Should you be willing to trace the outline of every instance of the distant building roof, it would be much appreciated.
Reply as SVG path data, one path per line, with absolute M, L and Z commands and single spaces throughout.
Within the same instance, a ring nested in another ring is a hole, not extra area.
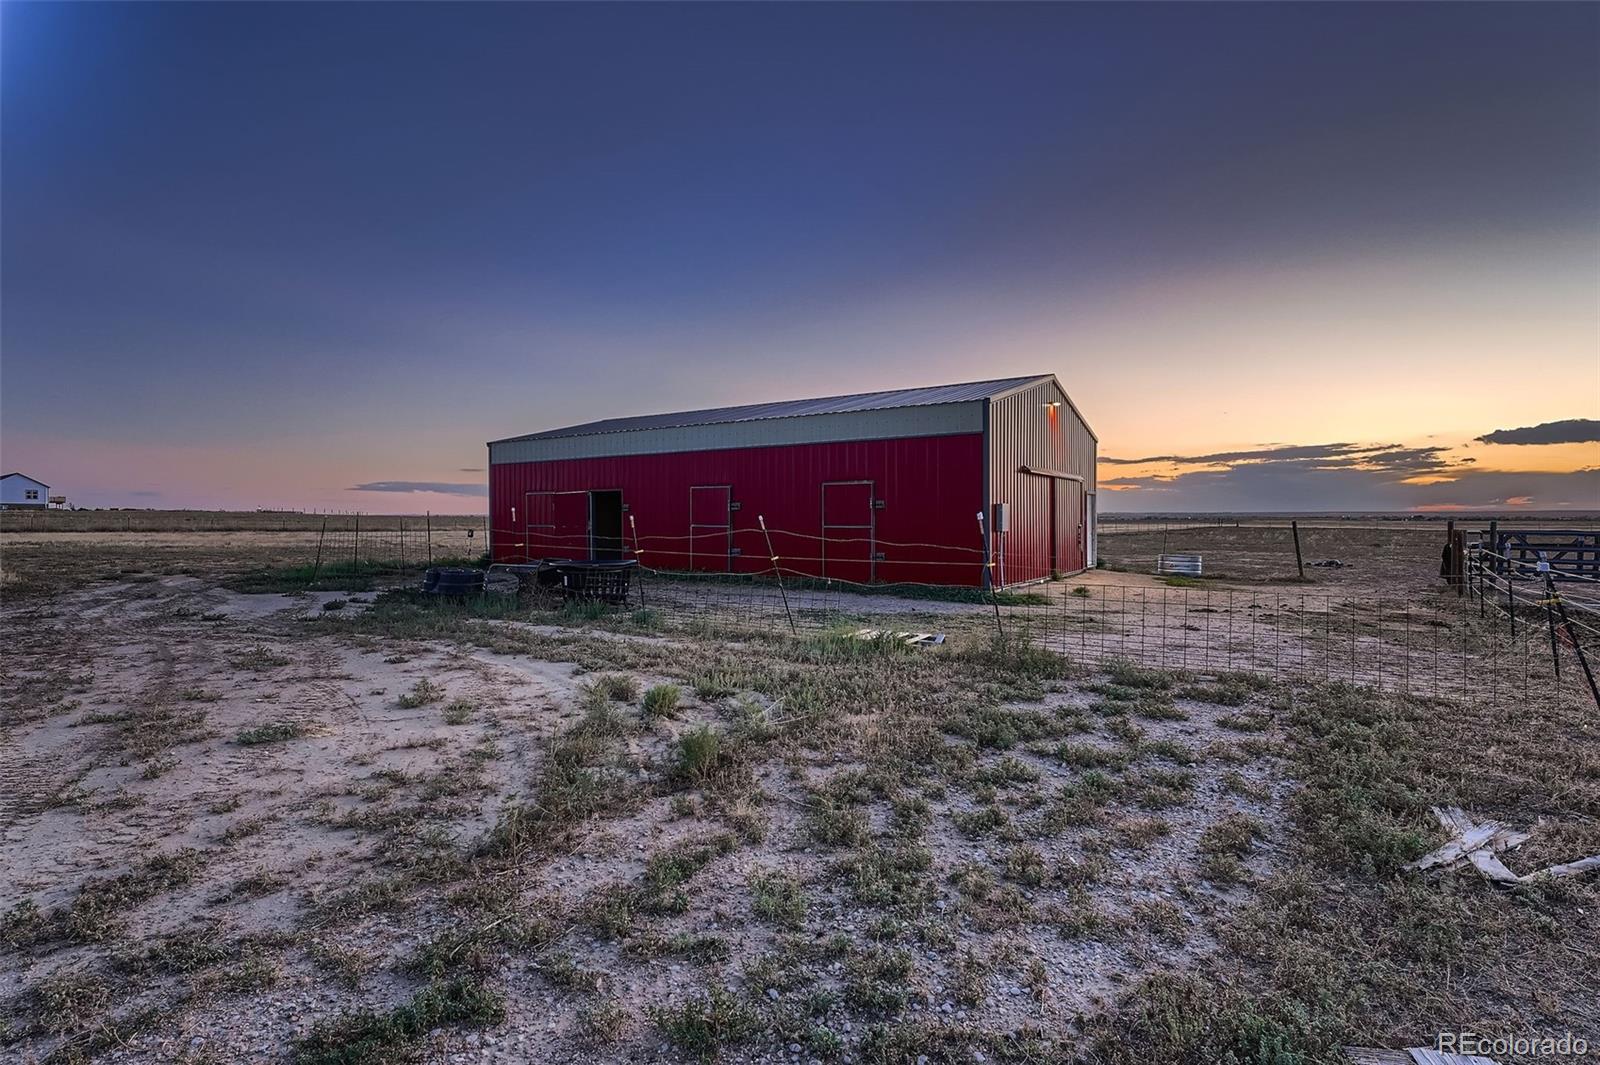
M 698 410 L 607 419 L 497 440 L 490 443 L 552 439 L 693 426 L 736 423 L 783 418 L 959 403 L 994 398 L 1039 381 L 1053 379 L 1052 375 L 1042 374 L 991 380 Z
M 47 483 L 17 471 L 0 475 L 0 481 L 14 477 L 19 477 L 47 488 L 50 486 Z

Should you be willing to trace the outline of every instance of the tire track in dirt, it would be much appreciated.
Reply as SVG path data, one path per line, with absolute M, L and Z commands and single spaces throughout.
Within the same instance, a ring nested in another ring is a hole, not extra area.
M 55 755 L 28 757 L 12 738 L 0 738 L 0 845 L 21 841 L 40 814 L 57 803 L 61 790 L 71 778 L 64 761 Z

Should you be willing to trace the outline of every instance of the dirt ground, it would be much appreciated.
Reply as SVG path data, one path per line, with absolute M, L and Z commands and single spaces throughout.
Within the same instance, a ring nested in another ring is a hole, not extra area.
M 1328 1061 L 1339 1040 L 1418 1042 L 1431 1021 L 1600 1031 L 1585 965 L 1598 958 L 1593 883 L 1529 890 L 1516 905 L 1470 877 L 1399 878 L 1398 863 L 1441 841 L 1426 806 L 1447 799 L 1540 828 L 1528 861 L 1600 851 L 1600 762 L 1591 723 L 1564 707 L 1523 743 L 1483 716 L 1213 669 L 1155 669 L 1119 659 L 1083 665 L 1027 642 L 994 642 L 981 605 L 894 601 L 859 608 L 941 624 L 947 643 L 927 650 L 809 631 L 796 638 L 684 622 L 668 605 L 613 614 L 487 603 L 448 608 L 404 592 L 238 594 L 224 583 L 239 572 L 299 559 L 302 532 L 5 533 L 0 787 L 0 1056 L 20 1061 L 754 1061 L 1217 1060 L 1241 1047 L 1283 1045 L 1286 1061 Z M 1420 754 L 1434 744 L 1479 743 L 1496 786 L 1440 777 Z M 1474 974 L 1440 997 L 1427 975 L 1442 964 Z M 1439 942 L 1420 954 L 1391 934 L 1400 925 Z M 1328 722 L 1356 722 L 1387 738 L 1376 745 Z M 1112 573 L 1107 585 L 1144 587 L 1149 578 Z M 1377 771 L 1396 791 L 1354 785 Z M 1491 932 L 1506 958 L 1481 954 Z

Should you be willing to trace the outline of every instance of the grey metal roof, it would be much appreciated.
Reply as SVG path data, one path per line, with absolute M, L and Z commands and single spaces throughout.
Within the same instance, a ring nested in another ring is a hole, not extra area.
M 1044 374 L 991 380 L 698 410 L 607 419 L 494 441 L 489 443 L 550 439 L 707 425 L 967 402 L 997 397 L 1014 389 L 1042 380 L 1051 379 L 1051 375 Z

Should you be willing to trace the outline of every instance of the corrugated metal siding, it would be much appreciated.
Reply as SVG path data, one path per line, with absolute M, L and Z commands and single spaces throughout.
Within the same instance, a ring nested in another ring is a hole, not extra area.
M 732 423 L 979 401 L 1002 394 L 1022 384 L 1039 379 L 1040 375 L 834 396 L 791 400 L 689 411 L 612 418 L 508 438 L 514 440 L 544 439 Z
M 1046 380 L 989 403 L 989 480 L 992 503 L 1010 503 L 1010 530 L 1004 538 L 1004 584 L 1014 584 L 1051 576 L 1052 535 L 1050 478 L 1018 472 L 1022 465 L 1082 476 L 1085 494 L 1094 493 L 1097 444 L 1091 431 L 1053 380 Z M 1067 530 L 1063 530 L 1056 546 L 1060 555 L 1066 555 Z M 1092 527 L 1085 530 L 1085 545 L 1093 534 Z
M 843 577 L 861 573 L 859 536 L 839 537 L 830 556 L 823 535 L 822 502 L 824 482 L 872 481 L 872 497 L 884 505 L 872 512 L 871 546 L 884 557 L 873 562 L 871 576 L 876 581 L 974 585 L 979 583 L 983 556 L 975 515 L 981 508 L 984 452 L 982 433 L 887 439 L 496 464 L 489 471 L 494 554 L 498 561 L 520 561 L 529 550 L 527 493 L 620 490 L 645 548 L 644 563 L 666 569 L 689 569 L 691 487 L 729 484 L 737 509 L 731 513 L 732 571 L 756 573 L 771 569 L 756 517 L 764 515 L 785 568 L 821 577 L 825 556 L 838 560 Z M 631 527 L 624 525 L 630 548 L 633 544 Z
M 744 448 L 823 442 L 948 435 L 982 432 L 982 400 L 888 409 L 742 421 L 726 424 L 670 426 L 645 430 L 574 436 L 543 436 L 490 443 L 490 464 Z

